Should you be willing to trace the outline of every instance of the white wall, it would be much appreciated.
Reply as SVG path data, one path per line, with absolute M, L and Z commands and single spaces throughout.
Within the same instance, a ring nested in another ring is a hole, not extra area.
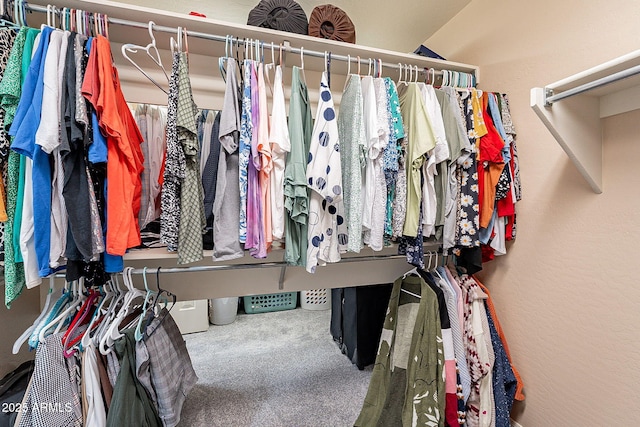
M 527 402 L 517 406 L 513 416 L 524 427 L 549 426 L 555 427 L 637 425 L 629 411 L 638 407 L 636 388 L 640 381 L 640 343 L 635 332 L 640 315 L 640 289 L 635 283 L 636 250 L 640 236 L 640 177 L 637 166 L 640 150 L 638 138 L 640 110 L 604 120 L 603 170 L 604 194 L 595 195 L 529 106 L 529 88 L 550 83 L 639 48 L 637 31 L 640 14 L 640 3 L 634 0 L 535 1 L 475 0 L 424 44 L 450 59 L 480 65 L 482 74 L 482 88 L 509 93 L 517 133 L 525 198 L 518 206 L 518 235 L 507 256 L 491 264 L 481 275 L 491 290 L 517 366 L 524 379 Z

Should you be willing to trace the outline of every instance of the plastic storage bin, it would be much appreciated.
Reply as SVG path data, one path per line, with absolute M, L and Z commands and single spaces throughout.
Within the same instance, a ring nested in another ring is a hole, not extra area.
M 308 310 L 327 310 L 331 308 L 331 294 L 329 290 L 325 289 L 315 290 L 301 291 L 300 296 L 301 308 Z
M 297 292 L 293 292 L 291 293 L 285 293 L 245 296 L 244 299 L 244 308 L 246 313 L 249 314 L 287 310 L 296 308 L 297 303 Z
M 234 322 L 236 318 L 238 306 L 238 297 L 231 297 L 227 298 L 209 299 L 209 318 L 211 324 L 218 325 L 226 325 Z
M 192 301 L 177 301 L 175 307 L 171 308 L 170 313 L 174 319 L 181 333 L 185 334 L 197 332 L 202 332 L 208 330 L 209 325 L 208 316 L 207 300 L 196 300 Z

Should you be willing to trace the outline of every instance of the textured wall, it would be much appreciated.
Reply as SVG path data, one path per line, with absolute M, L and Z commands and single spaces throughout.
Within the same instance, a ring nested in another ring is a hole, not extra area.
M 512 415 L 524 427 L 549 426 L 553 427 L 634 425 L 627 415 L 628 409 L 638 407 L 637 395 L 632 388 L 640 382 L 640 342 L 634 332 L 640 317 L 640 290 L 633 279 L 637 263 L 635 254 L 639 238 L 640 180 L 637 164 L 640 153 L 638 134 L 640 110 L 604 120 L 603 169 L 604 194 L 595 195 L 529 106 L 529 88 L 547 84 L 637 49 L 637 24 L 640 13 L 640 3 L 634 0 L 590 1 L 588 6 L 579 0 L 525 2 L 521 1 L 475 0 L 424 44 L 450 59 L 480 65 L 483 89 L 507 92 L 510 97 L 517 132 L 525 199 L 518 205 L 518 237 L 507 256 L 493 263 L 482 275 L 491 290 L 515 360 L 525 381 L 526 403 L 518 406 Z

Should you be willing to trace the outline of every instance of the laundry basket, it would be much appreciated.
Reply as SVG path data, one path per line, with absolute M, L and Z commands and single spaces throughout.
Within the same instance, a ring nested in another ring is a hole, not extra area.
M 293 292 L 289 293 L 283 293 L 247 296 L 243 297 L 244 303 L 244 308 L 246 313 L 249 314 L 287 310 L 296 308 L 297 302 L 297 292 Z
M 308 310 L 327 310 L 331 308 L 331 292 L 327 289 L 319 289 L 317 290 L 301 291 L 301 308 Z

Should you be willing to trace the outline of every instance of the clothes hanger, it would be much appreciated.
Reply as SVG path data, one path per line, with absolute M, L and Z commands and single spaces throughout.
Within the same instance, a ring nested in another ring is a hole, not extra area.
M 160 271 L 161 267 L 158 267 L 156 271 L 156 284 L 158 290 L 154 300 L 153 306 L 156 307 L 159 299 L 162 294 L 166 294 L 168 296 L 172 298 L 172 304 L 170 308 L 166 310 L 162 317 L 159 319 L 158 324 L 162 324 L 164 320 L 169 314 L 171 310 L 175 305 L 177 300 L 177 296 L 170 292 L 161 288 L 160 283 Z M 151 319 L 149 321 L 145 328 L 145 333 L 147 337 L 151 336 L 157 328 L 152 331 L 148 334 L 146 334 L 146 328 L 150 325 Z M 165 301 L 165 309 L 168 304 L 168 301 Z
M 100 14 L 100 16 L 102 20 L 103 36 L 108 39 L 109 39 L 109 20 L 108 15 L 104 14 Z
M 264 74 L 265 80 L 270 91 L 272 98 L 273 96 L 273 86 L 271 82 L 271 79 L 269 75 L 269 70 L 274 69 L 274 71 L 276 67 L 275 60 L 275 45 L 272 41 L 271 46 L 271 63 L 268 63 L 264 65 Z
M 182 36 L 180 42 L 181 51 L 188 55 L 189 51 L 188 44 L 188 34 L 187 29 L 186 27 L 182 27 Z
M 111 274 L 111 283 L 114 294 L 112 301 L 107 309 L 103 320 L 93 336 L 92 341 L 95 347 L 99 348 L 99 344 L 117 314 L 123 303 L 126 292 L 120 287 L 119 276 L 118 274 Z
M 169 77 L 163 64 L 157 46 L 155 37 L 153 33 L 153 26 L 155 25 L 153 21 L 149 21 L 148 28 L 149 35 L 151 39 L 150 43 L 143 47 L 133 44 L 124 44 L 121 49 L 122 54 L 127 60 L 156 86 L 168 95 L 168 91 L 142 69 L 134 60 L 130 58 L 128 54 L 131 53 L 135 54 L 139 51 L 145 52 L 150 59 L 161 69 L 167 80 L 168 83 Z M 173 38 L 170 39 L 173 43 Z
M 74 296 L 71 289 L 70 283 L 65 282 L 61 294 L 56 301 L 53 306 L 48 312 L 37 324 L 28 339 L 28 344 L 31 349 L 36 349 L 39 343 L 39 333 L 42 329 L 46 325 L 59 315 L 61 311 L 65 309 L 72 300 L 73 300 Z
M 18 354 L 19 350 L 23 343 L 25 343 L 31 335 L 31 334 L 39 323 L 43 320 L 48 313 L 51 301 L 55 283 L 53 275 L 49 277 L 49 289 L 45 301 L 44 306 L 40 314 L 29 328 L 26 329 L 18 338 L 14 343 L 12 350 L 12 354 Z
M 147 269 L 146 265 L 143 269 L 143 280 L 146 293 L 143 305 L 142 312 L 141 316 L 139 317 L 138 321 L 134 335 L 136 341 L 140 341 L 143 339 L 144 335 L 142 331 L 142 324 L 146 317 L 149 306 L 149 301 L 155 292 L 150 289 L 148 285 L 147 276 Z
M 83 334 L 73 338 L 75 342 L 71 342 L 73 333 L 82 325 L 84 321 L 91 313 L 92 317 L 96 308 L 95 303 L 102 295 L 94 289 L 90 289 L 89 294 L 72 320 L 67 330 L 62 337 L 63 351 L 63 355 L 67 358 L 71 357 L 78 350 L 73 348 L 73 345 L 81 340 Z
M 228 35 L 225 38 L 225 56 L 219 58 L 218 63 L 221 75 L 224 81 L 226 82 L 226 71 L 225 64 L 227 60 L 229 57 L 229 47 L 231 42 L 232 44 L 232 36 Z
M 300 50 L 300 60 L 301 62 L 300 73 L 302 77 L 302 81 L 306 83 L 306 77 L 304 69 L 304 47 L 301 47 Z
M 361 74 L 361 60 L 360 56 L 357 56 L 358 68 L 358 70 L 357 73 L 359 77 Z
M 372 72 L 372 60 L 373 59 L 369 58 L 369 62 L 368 73 L 367 75 L 369 76 L 373 75 L 371 74 Z
M 92 331 L 97 333 L 97 329 L 105 318 L 108 311 L 105 307 L 108 302 L 112 302 L 116 294 L 112 287 L 112 281 L 108 280 L 102 287 L 102 292 L 103 296 L 89 323 L 88 327 L 84 334 L 83 334 L 79 344 L 80 351 L 84 351 L 92 342 Z
M 105 332 L 100 341 L 99 348 L 100 352 L 105 355 L 112 351 L 112 347 L 114 342 L 123 336 L 120 332 L 120 325 L 128 315 L 134 312 L 134 305 L 133 303 L 136 299 L 145 297 L 145 292 L 134 287 L 132 281 L 132 267 L 126 267 L 122 274 L 123 274 L 123 281 L 127 289 L 122 306 Z
M 71 287 L 73 298 L 65 310 L 64 310 L 56 317 L 42 328 L 39 333 L 38 338 L 39 342 L 43 343 L 49 330 L 55 327 L 53 334 L 57 334 L 67 322 L 69 316 L 85 301 L 85 295 L 81 290 L 82 285 L 84 282 L 84 278 L 80 278 L 79 280 L 72 282 Z
M 401 287 L 400 289 L 401 291 L 410 295 L 416 298 L 421 299 L 421 296 L 412 292 L 409 291 Z

